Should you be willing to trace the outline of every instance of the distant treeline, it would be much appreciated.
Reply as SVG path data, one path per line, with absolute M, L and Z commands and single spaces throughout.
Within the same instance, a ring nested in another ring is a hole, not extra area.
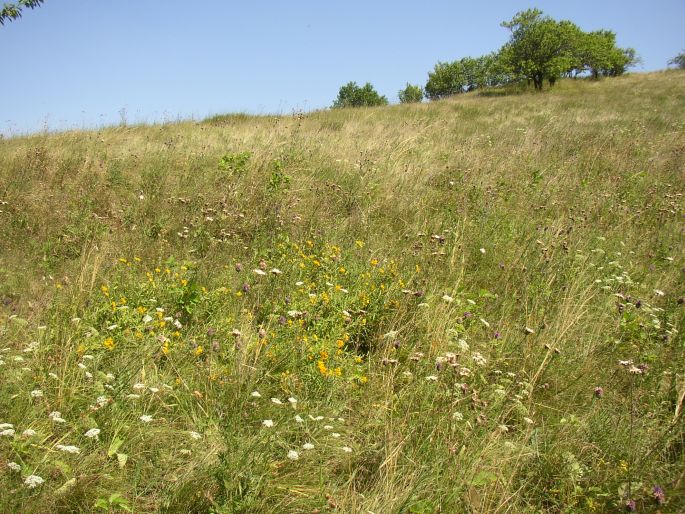
M 477 58 L 467 57 L 451 62 L 439 62 L 429 74 L 425 87 L 409 84 L 398 93 L 401 103 L 419 102 L 425 97 L 432 100 L 487 87 L 494 87 L 523 82 L 530 84 L 541 91 L 546 80 L 551 87 L 559 78 L 588 75 L 594 78 L 620 75 L 639 61 L 633 48 L 621 48 L 616 45 L 616 34 L 610 30 L 584 31 L 569 20 L 556 21 L 536 8 L 517 13 L 512 20 L 500 24 L 511 31 L 510 40 L 498 51 Z M 333 107 L 387 104 L 387 98 L 378 94 L 368 82 L 362 88 L 351 82 L 341 88 Z

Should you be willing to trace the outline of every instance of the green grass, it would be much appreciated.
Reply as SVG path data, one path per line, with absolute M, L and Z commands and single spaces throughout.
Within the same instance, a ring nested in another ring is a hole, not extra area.
M 638 512 L 681 512 L 685 507 L 685 399 L 683 178 L 685 171 L 685 73 L 663 72 L 599 81 L 565 81 L 544 94 L 468 95 L 428 104 L 320 112 L 290 117 L 217 116 L 205 121 L 38 135 L 0 140 L 0 423 L 8 423 L 0 437 L 0 511 L 29 513 L 94 511 L 251 513 L 258 512 L 432 513 L 437 512 L 621 512 L 632 499 Z M 31 489 L 23 481 L 36 474 L 45 482 Z M 658 506 L 653 487 L 662 487 L 666 502 Z M 84 436 L 93 427 L 101 430 L 95 439 Z M 49 418 L 57 410 L 64 423 Z

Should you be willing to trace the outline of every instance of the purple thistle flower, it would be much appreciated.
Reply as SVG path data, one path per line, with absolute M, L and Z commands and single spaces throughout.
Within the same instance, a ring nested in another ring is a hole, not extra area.
M 237 272 L 241 272 L 243 268 L 242 264 L 240 263 L 236 263 L 235 266 L 235 271 Z
M 594 388 L 594 396 L 597 398 L 602 398 L 604 394 L 604 392 L 603 388 L 598 386 Z
M 665 503 L 665 494 L 663 490 L 660 486 L 654 486 L 652 491 L 653 497 L 657 503 L 657 504 L 661 505 Z
M 501 333 L 499 331 L 495 331 L 493 335 L 494 340 L 495 339 L 499 339 L 501 337 Z
M 629 512 L 636 512 L 636 503 L 634 500 L 630 499 L 625 502 L 625 504 L 626 510 Z
M 244 283 L 242 286 L 242 290 L 244 293 L 248 293 L 250 290 L 250 285 L 248 283 Z

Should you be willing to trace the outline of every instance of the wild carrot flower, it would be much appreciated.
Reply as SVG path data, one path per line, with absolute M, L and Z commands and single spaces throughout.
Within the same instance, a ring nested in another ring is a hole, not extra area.
M 38 434 L 37 433 L 35 430 L 31 429 L 27 429 L 22 432 L 22 436 L 25 437 L 32 437 Z
M 7 466 L 11 471 L 13 471 L 17 472 L 21 470 L 21 466 L 18 464 L 14 462 L 9 462 L 8 461 Z
M 85 432 L 84 436 L 88 438 L 93 438 L 97 439 L 100 433 L 100 429 L 96 428 L 92 428 Z
M 149 415 L 141 415 L 139 418 L 141 422 L 147 423 L 151 422 L 153 419 L 153 417 Z
M 309 443 L 306 443 L 301 447 L 305 450 L 312 450 L 315 448 L 313 444 Z
M 30 392 L 30 396 L 33 398 L 39 398 L 43 397 L 43 393 L 42 390 L 36 389 L 37 390 L 33 390 Z
M 9 437 L 13 437 L 15 434 L 15 430 L 10 428 L 11 429 L 7 429 L 0 431 L 0 436 Z
M 80 450 L 78 447 L 71 445 L 63 445 L 59 444 L 55 446 L 55 448 L 66 453 L 75 454 L 80 454 Z
M 299 453 L 293 450 L 289 450 L 287 455 L 288 459 L 293 460 L 298 460 L 299 458 Z
M 262 425 L 265 427 L 270 428 L 274 426 L 274 424 L 273 420 L 269 419 L 265 419 L 267 420 L 263 420 Z

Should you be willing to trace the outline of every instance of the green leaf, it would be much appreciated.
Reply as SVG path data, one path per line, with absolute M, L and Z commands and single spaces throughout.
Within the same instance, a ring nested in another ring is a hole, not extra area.
M 120 448 L 124 441 L 124 440 L 118 437 L 115 437 L 112 441 L 107 452 L 108 456 L 108 457 L 112 457 L 113 455 L 117 453 L 118 449 Z
M 473 477 L 471 484 L 475 486 L 481 486 L 490 484 L 496 482 L 498 477 L 495 473 L 487 471 L 482 471 L 477 474 Z

